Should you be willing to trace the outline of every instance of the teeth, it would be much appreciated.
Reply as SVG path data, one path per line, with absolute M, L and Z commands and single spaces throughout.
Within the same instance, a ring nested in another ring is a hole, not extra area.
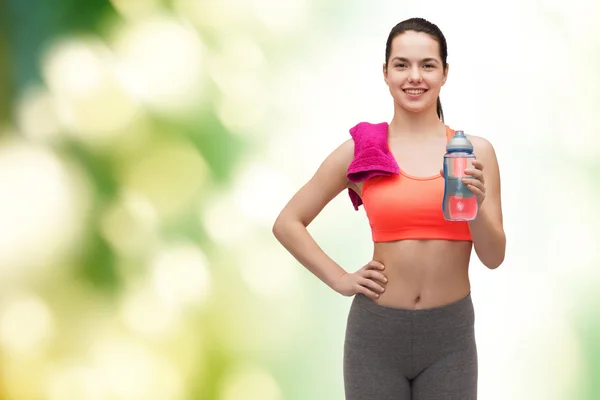
M 406 90 L 404 91 L 410 94 L 421 94 L 425 92 L 425 90 Z

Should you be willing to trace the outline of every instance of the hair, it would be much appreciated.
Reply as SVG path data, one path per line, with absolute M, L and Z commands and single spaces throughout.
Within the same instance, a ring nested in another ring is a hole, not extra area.
M 403 21 L 394 26 L 391 31 L 386 42 L 385 63 L 386 70 L 387 69 L 391 51 L 391 46 L 393 39 L 403 33 L 410 31 L 426 33 L 439 43 L 440 55 L 444 70 L 447 68 L 447 45 L 445 37 L 438 26 L 422 18 L 412 18 Z M 437 114 L 441 121 L 444 121 L 442 106 L 438 95 L 437 102 Z

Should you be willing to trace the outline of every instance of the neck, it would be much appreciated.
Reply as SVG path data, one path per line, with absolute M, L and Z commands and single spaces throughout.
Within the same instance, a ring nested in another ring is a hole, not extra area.
M 426 137 L 437 136 L 440 131 L 441 127 L 445 128 L 445 124 L 441 121 L 437 115 L 436 104 L 432 107 L 419 113 L 416 113 L 408 111 L 396 104 L 395 105 L 394 116 L 389 125 L 390 136 L 415 136 Z

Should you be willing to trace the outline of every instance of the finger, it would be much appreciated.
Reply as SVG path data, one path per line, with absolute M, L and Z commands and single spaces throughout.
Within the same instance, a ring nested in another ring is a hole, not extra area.
M 376 293 L 383 293 L 385 290 L 382 286 L 378 284 L 373 280 L 365 278 L 361 278 L 363 279 L 359 279 L 358 283 L 362 286 L 364 286 L 370 289 Z
M 385 268 L 385 266 L 381 263 L 377 261 L 373 260 L 366 264 L 364 268 L 367 269 L 375 269 L 384 270 Z
M 471 184 L 467 184 L 468 189 L 474 194 L 483 198 L 485 197 L 485 192 L 483 191 L 479 188 Z
M 483 182 L 484 182 L 484 176 L 482 171 L 481 170 L 473 169 L 467 169 L 464 171 L 466 175 L 471 176 Z
M 365 277 L 376 280 L 383 283 L 383 284 L 387 283 L 387 278 L 382 274 L 376 271 L 372 270 L 367 270 L 369 271 L 366 271 Z
M 463 177 L 461 180 L 462 183 L 466 185 L 470 184 L 473 185 L 474 185 L 482 189 L 483 190 L 485 190 L 485 182 L 474 177 L 473 177 L 467 176 L 469 177 Z
M 478 180 L 471 178 L 464 178 L 463 177 L 462 182 L 468 186 L 470 185 L 475 187 L 479 189 L 481 192 L 485 193 L 485 187 L 484 183 Z
M 357 293 L 360 293 L 366 296 L 372 300 L 377 300 L 375 299 L 379 298 L 379 294 L 375 293 L 367 288 L 363 286 L 359 285 L 357 285 L 355 289 Z
M 482 171 L 483 169 L 483 164 L 478 160 L 473 160 L 472 163 L 473 167 L 475 167 L 477 169 Z
M 440 174 L 443 178 L 444 175 L 444 173 L 443 169 L 440 169 Z

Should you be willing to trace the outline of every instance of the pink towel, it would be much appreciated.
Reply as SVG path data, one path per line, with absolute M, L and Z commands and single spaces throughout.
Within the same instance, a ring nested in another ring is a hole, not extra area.
M 386 175 L 399 174 L 399 167 L 393 155 L 389 149 L 388 142 L 388 124 L 385 122 L 376 124 L 372 124 L 367 122 L 362 122 L 350 129 L 350 133 L 354 141 L 354 158 L 348 169 L 347 176 L 350 181 L 355 182 L 362 182 L 372 177 L 380 175 Z M 351 189 L 347 189 L 354 207 L 357 211 L 362 203 L 360 196 Z

